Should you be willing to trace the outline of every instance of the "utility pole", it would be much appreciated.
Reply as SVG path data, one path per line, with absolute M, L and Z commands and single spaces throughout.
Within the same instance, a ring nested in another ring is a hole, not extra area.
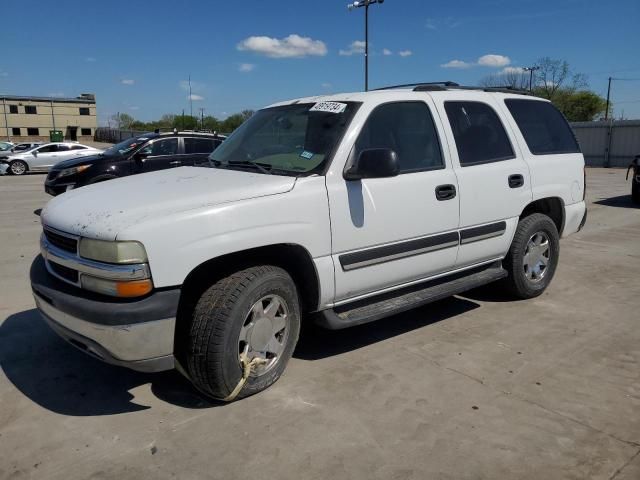
M 190 73 L 189 76 L 189 91 L 190 109 L 190 116 L 193 117 L 193 101 L 192 97 L 191 80 Z
M 610 105 L 610 100 L 611 84 L 613 79 L 612 77 L 608 77 L 608 86 L 606 104 L 605 117 L 605 121 L 608 120 L 609 109 Z
M 541 68 L 538 66 L 534 66 L 536 65 L 529 67 L 525 67 L 524 66 L 523 71 L 527 71 L 530 73 L 529 84 L 529 91 L 531 94 L 532 90 L 532 84 L 534 71 L 538 70 Z
M 51 112 L 52 118 L 53 128 L 54 132 L 56 130 L 55 119 L 53 101 L 53 99 L 50 100 Z
M 8 141 L 12 140 L 9 134 L 8 120 L 7 117 L 6 104 L 6 100 L 7 99 L 3 98 L 3 108 L 5 124 L 6 136 Z
M 358 0 L 360 1 L 355 1 L 347 6 L 350 11 L 354 9 L 364 7 L 365 9 L 365 91 L 368 91 L 368 63 L 369 40 L 368 41 L 369 33 L 368 23 L 369 9 L 369 5 L 377 3 L 382 4 L 385 0 Z
M 204 130 L 204 112 L 205 108 L 204 107 L 200 107 L 199 109 L 201 113 L 201 130 Z

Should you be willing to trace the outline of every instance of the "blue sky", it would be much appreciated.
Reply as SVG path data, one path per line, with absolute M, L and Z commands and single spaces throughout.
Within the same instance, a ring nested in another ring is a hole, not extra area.
M 255 109 L 278 100 L 315 94 L 363 89 L 363 58 L 359 42 L 364 41 L 363 9 L 347 12 L 346 0 L 323 0 L 167 1 L 113 0 L 98 2 L 63 0 L 52 2 L 21 0 L 6 4 L 0 38 L 0 93 L 19 95 L 56 95 L 73 96 L 90 91 L 96 94 L 100 124 L 116 112 L 125 112 L 145 121 L 169 112 L 190 111 L 184 82 L 191 73 L 194 113 L 202 106 L 206 113 L 220 117 L 247 108 Z M 450 80 L 473 85 L 484 76 L 509 68 L 531 65 L 541 56 L 566 59 L 575 71 L 587 74 L 591 88 L 604 96 L 608 76 L 640 80 L 640 2 L 636 0 L 503 0 L 440 2 L 420 0 L 386 0 L 384 4 L 370 7 L 370 83 L 372 87 L 404 82 Z M 640 81 L 614 81 L 613 94 L 616 115 L 640 119 Z

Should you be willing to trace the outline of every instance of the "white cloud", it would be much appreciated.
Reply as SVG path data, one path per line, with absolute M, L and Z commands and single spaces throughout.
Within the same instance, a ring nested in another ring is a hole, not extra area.
M 523 73 L 526 71 L 521 67 L 506 67 L 499 73 L 502 74 L 518 74 Z
M 333 84 L 329 83 L 326 82 L 321 84 L 322 88 L 331 88 Z
M 264 36 L 252 36 L 245 39 L 237 45 L 237 49 L 241 51 L 249 51 L 254 53 L 272 58 L 301 58 L 309 56 L 325 56 L 327 53 L 327 48 L 324 42 L 295 34 L 292 34 L 282 39 L 280 39 Z
M 85 60 L 87 62 L 91 62 L 89 63 L 95 62 L 98 60 L 94 57 L 86 57 Z
M 135 84 L 135 80 L 131 79 L 122 79 L 121 82 L 121 84 L 126 85 L 133 85 Z
M 255 65 L 250 63 L 241 63 L 238 68 L 240 72 L 247 73 L 252 71 L 255 69 Z
M 390 50 L 385 48 L 382 52 L 384 56 L 388 56 L 393 55 L 393 52 Z
M 413 52 L 410 50 L 402 50 L 404 51 L 399 51 L 398 54 L 399 55 L 402 57 L 407 57 L 413 55 Z
M 506 56 L 493 54 L 487 54 L 479 57 L 477 62 L 479 66 L 496 67 L 503 67 L 509 65 L 511 62 L 510 58 Z
M 353 41 L 347 49 L 343 49 L 339 50 L 339 55 L 344 56 L 351 56 L 355 54 L 364 54 L 366 45 L 366 41 Z
M 497 67 L 505 67 L 511 63 L 510 58 L 506 56 L 493 54 L 487 54 L 478 58 L 476 62 L 467 62 L 459 60 L 452 60 L 440 66 L 443 68 L 451 68 L 464 69 L 478 66 L 499 68 Z
M 441 65 L 442 68 L 446 68 L 465 69 L 474 66 L 474 64 L 466 62 L 459 60 L 453 60 Z
M 205 99 L 204 97 L 196 94 L 190 94 L 192 95 L 187 95 L 187 100 L 197 101 L 201 101 Z

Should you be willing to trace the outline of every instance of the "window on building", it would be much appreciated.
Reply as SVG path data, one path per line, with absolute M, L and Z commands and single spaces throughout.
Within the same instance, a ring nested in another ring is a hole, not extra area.
M 16 105 L 9 105 L 9 113 L 13 114 L 17 114 L 18 112 L 18 106 Z
M 575 138 L 563 115 L 550 103 L 541 101 L 531 100 L 507 99 L 505 103 L 515 120 L 530 150 L 534 155 L 547 154 L 576 153 L 580 151 Z
M 27 128 L 27 135 L 32 136 L 39 136 L 39 128 Z
M 371 113 L 356 142 L 355 155 L 367 149 L 386 148 L 394 150 L 398 156 L 400 172 L 405 173 L 444 168 L 438 137 L 429 107 L 424 102 L 399 102 L 381 105 Z
M 92 134 L 92 129 L 90 128 L 81 128 L 81 135 L 84 136 L 91 136 Z
M 481 102 L 461 101 L 445 102 L 445 108 L 454 135 L 461 167 L 510 159 L 515 157 L 512 147 L 506 132 L 498 116 L 491 106 Z
M 213 139 L 199 138 L 185 138 L 184 140 L 185 154 L 208 154 L 212 153 L 215 149 L 215 145 Z
M 19 128 L 14 127 L 13 129 L 12 127 L 12 135 L 15 136 L 21 136 L 21 129 Z
M 37 110 L 36 106 L 32 106 L 28 105 L 26 106 L 25 107 L 25 114 L 37 114 Z
M 87 107 L 80 107 L 79 110 L 80 115 L 82 115 L 86 116 L 90 115 L 90 109 Z

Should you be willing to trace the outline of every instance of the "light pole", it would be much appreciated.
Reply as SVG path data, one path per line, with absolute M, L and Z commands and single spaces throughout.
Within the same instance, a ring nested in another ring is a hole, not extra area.
M 611 83 L 613 79 L 612 77 L 608 77 L 608 86 L 606 102 L 605 118 L 605 122 L 608 118 L 608 116 L 610 104 Z
M 368 14 L 369 6 L 377 3 L 382 4 L 385 0 L 358 0 L 360 1 L 355 1 L 347 6 L 350 11 L 354 9 L 364 7 L 365 9 L 365 91 L 368 91 L 368 29 Z
M 531 67 L 525 67 L 524 66 L 523 71 L 527 71 L 530 73 L 529 86 L 529 91 L 532 92 L 532 85 L 533 75 L 534 71 L 538 70 L 541 68 L 538 66 L 533 66 Z

